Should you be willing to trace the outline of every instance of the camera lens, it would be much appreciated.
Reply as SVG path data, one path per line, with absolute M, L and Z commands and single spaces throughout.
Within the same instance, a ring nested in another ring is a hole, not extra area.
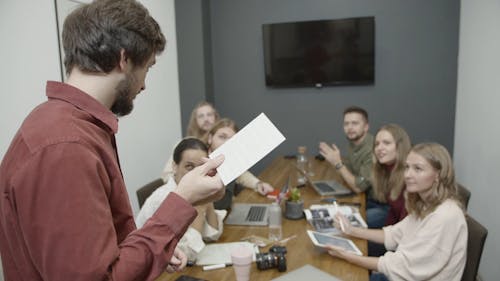
M 276 267 L 274 255 L 273 253 L 260 253 L 256 255 L 256 263 L 259 270 L 264 270 Z

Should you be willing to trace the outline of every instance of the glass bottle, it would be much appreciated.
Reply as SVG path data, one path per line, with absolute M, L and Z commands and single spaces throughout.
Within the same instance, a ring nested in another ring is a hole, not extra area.
M 269 240 L 273 241 L 274 242 L 281 240 L 282 236 L 282 214 L 280 205 L 276 202 L 273 202 L 269 208 L 269 232 L 268 236 Z
M 308 172 L 309 165 L 308 163 L 308 159 L 306 154 L 306 150 L 307 150 L 305 146 L 299 146 L 298 148 L 297 163 L 297 167 L 300 171 L 297 171 L 297 186 L 303 186 L 307 183 L 306 175 Z

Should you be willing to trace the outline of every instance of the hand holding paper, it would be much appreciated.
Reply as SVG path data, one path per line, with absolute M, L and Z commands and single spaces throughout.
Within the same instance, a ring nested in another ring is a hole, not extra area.
M 225 185 L 227 185 L 260 160 L 286 139 L 277 128 L 276 128 L 263 112 L 231 138 L 209 155 L 210 158 L 214 158 L 221 154 L 225 155 L 225 160 L 217 169 L 219 175 Z

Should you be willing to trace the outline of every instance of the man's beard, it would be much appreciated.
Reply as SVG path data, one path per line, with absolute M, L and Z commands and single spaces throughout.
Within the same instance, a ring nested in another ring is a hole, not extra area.
M 200 129 L 200 130 L 205 132 L 205 133 L 209 131 L 213 125 L 211 122 L 207 122 L 203 123 L 201 128 Z
M 349 140 L 348 141 L 352 142 L 356 142 L 363 138 L 365 134 L 363 133 L 359 133 L 361 134 L 356 134 L 352 137 L 347 136 L 345 137 Z
M 132 91 L 132 81 L 134 80 L 133 75 L 127 74 L 124 80 L 120 81 L 116 87 L 117 95 L 116 99 L 111 108 L 111 111 L 118 116 L 123 116 L 128 115 L 132 111 L 133 107 L 133 97 L 136 95 Z

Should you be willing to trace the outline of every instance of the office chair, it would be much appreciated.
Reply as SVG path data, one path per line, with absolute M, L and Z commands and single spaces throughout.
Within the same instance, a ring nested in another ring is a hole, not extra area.
M 465 210 L 467 210 L 468 204 L 471 196 L 471 192 L 465 187 L 462 185 L 458 183 L 457 182 L 458 195 L 462 203 Z
M 488 232 L 489 231 L 478 222 L 470 216 L 466 214 L 466 218 L 468 229 L 468 236 L 467 253 L 466 264 L 463 275 L 461 281 L 476 281 L 481 258 L 483 249 Z
M 146 200 L 156 189 L 164 184 L 163 179 L 159 178 L 148 183 L 142 187 L 137 190 L 136 192 L 138 199 L 139 207 L 142 208 L 142 206 Z

